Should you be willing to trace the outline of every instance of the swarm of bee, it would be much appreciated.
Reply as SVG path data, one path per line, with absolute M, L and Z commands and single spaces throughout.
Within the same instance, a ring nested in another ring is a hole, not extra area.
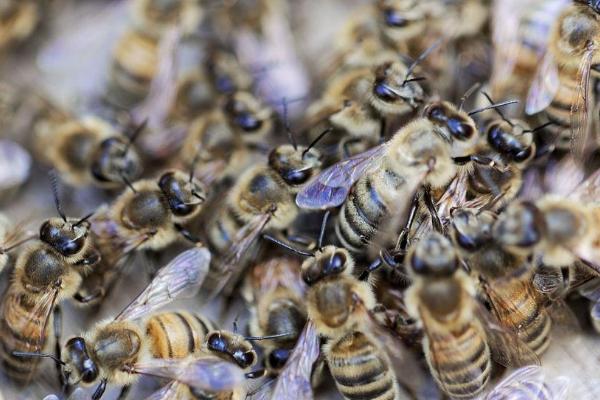
M 582 382 L 597 387 L 598 352 L 585 340 L 576 345 L 590 359 L 577 362 L 576 377 L 547 356 L 600 330 L 600 0 L 377 0 L 329 2 L 270 0 L 136 0 L 88 1 L 0 0 L 0 279 L 0 397 L 24 399 L 381 399 L 598 399 L 600 390 L 581 390 Z

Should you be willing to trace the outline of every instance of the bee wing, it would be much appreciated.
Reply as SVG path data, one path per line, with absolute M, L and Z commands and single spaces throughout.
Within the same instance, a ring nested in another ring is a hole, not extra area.
M 199 390 L 215 392 L 225 391 L 234 389 L 245 382 L 245 376 L 243 370 L 233 363 L 211 356 L 196 356 L 195 358 L 189 359 L 159 359 L 155 358 L 144 362 L 137 363 L 131 367 L 132 372 L 147 375 L 174 380 L 178 382 Z
M 181 395 L 180 391 L 182 387 L 181 383 L 177 381 L 172 381 L 147 397 L 146 400 L 177 400 L 185 398 Z
M 519 21 L 522 13 L 527 9 L 527 5 L 518 0 L 506 0 L 504 1 L 495 1 L 493 6 L 492 37 L 494 45 L 494 65 L 493 82 L 495 83 L 499 80 L 511 75 L 518 53 L 514 51 L 517 47 L 519 39 Z
M 536 354 L 513 332 L 508 330 L 502 323 L 507 321 L 506 315 L 514 316 L 518 315 L 517 319 L 523 321 L 528 319 L 510 300 L 503 297 L 488 285 L 484 289 L 490 301 L 495 318 L 481 305 L 477 304 L 475 310 L 486 331 L 494 360 L 498 363 L 504 366 L 513 366 L 517 367 L 529 365 L 540 365 L 540 362 Z
M 584 189 L 585 182 L 584 180 L 585 172 L 580 163 L 579 163 L 572 157 L 566 157 L 558 162 L 551 162 L 548 164 L 547 171 L 544 176 L 544 186 L 553 194 L 566 197 L 574 198 L 578 198 L 580 192 L 579 191 Z M 597 179 L 600 181 L 600 172 Z
M 269 221 L 271 217 L 272 213 L 264 213 L 256 216 L 239 230 L 232 241 L 231 247 L 227 250 L 227 254 L 223 258 L 216 266 L 216 270 L 222 275 L 218 283 L 213 287 L 211 291 L 206 297 L 206 301 L 208 301 L 218 294 L 230 281 L 240 262 L 252 244 L 263 230 L 265 226 Z
M 587 178 L 580 183 L 577 187 L 570 191 L 568 197 L 572 199 L 580 201 L 583 203 L 600 203 L 600 168 L 594 172 Z M 581 173 L 583 174 L 583 170 Z
M 320 350 L 320 343 L 313 321 L 308 321 L 298 340 L 294 349 L 279 376 L 271 398 L 274 399 L 289 399 L 308 400 L 313 399 L 313 393 L 311 383 L 311 375 L 313 366 L 319 356 Z
M 596 50 L 593 46 L 584 53 L 579 69 L 578 74 L 579 83 L 577 93 L 577 98 L 575 102 L 571 104 L 570 117 L 571 115 L 571 150 L 577 159 L 581 159 L 584 154 L 585 149 L 589 139 L 589 135 L 591 131 L 589 124 L 590 96 L 590 89 L 591 81 L 590 76 L 592 61 Z M 577 129 L 572 128 L 577 125 Z
M 484 400 L 500 400 L 514 398 L 540 399 L 555 400 L 565 399 L 570 381 L 565 377 L 561 377 L 551 380 L 545 375 L 541 367 L 537 366 L 526 366 L 516 370 L 496 385 L 488 394 Z
M 406 347 L 395 332 L 384 326 L 377 320 L 377 316 L 370 310 L 366 308 L 358 296 L 354 295 L 355 305 L 361 308 L 365 316 L 363 317 L 364 325 L 360 328 L 365 332 L 371 332 L 377 339 L 382 352 L 388 356 L 394 371 L 396 371 L 396 377 L 403 387 L 407 389 L 417 398 L 421 398 L 432 395 L 431 390 L 427 376 L 419 366 L 419 363 L 415 356 Z
M 385 143 L 333 165 L 315 177 L 300 191 L 296 197 L 296 203 L 300 208 L 307 209 L 326 209 L 339 206 L 343 203 L 356 180 L 372 167 L 376 165 L 385 154 L 387 146 Z
M 183 295 L 193 296 L 201 285 L 208 271 L 211 257 L 210 252 L 205 248 L 196 247 L 185 251 L 180 254 L 165 266 L 160 269 L 152 281 L 141 294 L 136 297 L 115 319 L 120 320 L 135 319 L 147 314 L 173 301 L 174 299 Z
M 537 71 L 528 93 L 525 110 L 528 115 L 536 114 L 548 107 L 555 96 L 560 86 L 558 71 L 556 63 L 554 58 L 550 51 L 546 51 L 546 52 L 539 68 Z

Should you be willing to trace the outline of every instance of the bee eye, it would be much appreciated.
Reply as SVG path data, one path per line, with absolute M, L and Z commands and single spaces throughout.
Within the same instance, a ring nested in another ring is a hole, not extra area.
M 48 220 L 40 228 L 40 239 L 54 248 L 64 256 L 71 256 L 77 254 L 83 247 L 85 239 L 84 235 L 73 237 L 68 233 L 57 227 L 52 225 Z
M 513 159 L 517 162 L 521 162 L 526 161 L 530 157 L 532 153 L 532 147 L 528 147 L 524 150 L 520 151 L 513 155 Z
M 439 122 L 443 122 L 447 120 L 447 117 L 440 106 L 434 106 L 429 109 L 427 113 L 429 118 Z
M 282 177 L 288 184 L 293 185 L 297 185 L 305 183 L 311 175 L 309 170 L 290 170 L 284 172 Z
M 385 24 L 391 27 L 403 27 L 407 25 L 408 24 L 408 20 L 402 17 L 396 10 L 389 8 L 383 11 Z
M 394 91 L 386 84 L 383 82 L 376 82 L 373 88 L 373 92 L 375 96 L 384 101 L 394 101 L 398 99 L 398 97 Z
M 447 125 L 452 137 L 458 140 L 466 140 L 470 139 L 473 135 L 474 131 L 471 126 L 470 126 L 459 119 L 455 118 L 449 118 L 447 121 Z
M 276 369 L 280 369 L 284 367 L 290 355 L 290 350 L 286 349 L 275 349 L 269 354 L 268 358 L 269 364 L 272 368 Z
M 207 341 L 208 345 L 208 348 L 213 351 L 220 352 L 225 352 L 227 347 L 227 345 L 225 341 L 221 336 L 221 335 L 217 333 L 213 333 L 215 334 L 210 335 Z
M 346 265 L 346 258 L 345 254 L 340 252 L 336 252 L 328 261 L 324 268 L 324 274 L 327 275 L 337 274 L 344 270 Z
M 247 353 L 243 353 L 242 357 L 243 361 L 246 366 L 249 366 L 253 364 L 255 360 L 255 357 L 253 352 L 245 352 Z

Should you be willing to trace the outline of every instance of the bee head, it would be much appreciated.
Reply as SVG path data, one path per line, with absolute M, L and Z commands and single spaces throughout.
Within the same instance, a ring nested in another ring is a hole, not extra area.
M 315 252 L 314 257 L 307 258 L 303 263 L 301 269 L 301 277 L 308 286 L 313 285 L 326 277 L 345 273 L 348 274 L 353 272 L 354 262 L 349 252 L 345 249 L 329 245 Z
M 416 275 L 432 277 L 448 277 L 453 275 L 458 268 L 458 258 L 455 250 L 451 242 L 441 234 L 436 232 L 432 232 L 412 246 L 408 259 L 410 271 Z

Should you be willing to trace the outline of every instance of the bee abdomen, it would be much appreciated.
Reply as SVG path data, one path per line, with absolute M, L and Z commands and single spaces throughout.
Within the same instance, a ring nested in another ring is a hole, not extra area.
M 29 352 L 42 351 L 45 345 L 49 323 L 46 326 L 43 333 L 45 321 L 32 318 L 33 309 L 34 305 L 27 301 L 26 297 L 19 293 L 10 286 L 3 300 L 0 327 L 0 358 L 6 374 L 17 383 L 26 384 L 31 378 L 41 359 L 37 358 L 14 357 L 11 352 L 18 351 Z
M 187 312 L 166 312 L 153 316 L 146 324 L 146 331 L 151 341 L 151 349 L 152 355 L 156 358 L 183 358 L 199 351 L 202 345 L 203 340 L 206 334 L 214 328 L 212 323 L 203 317 L 197 316 Z
M 463 331 L 429 337 L 424 343 L 426 357 L 434 378 L 445 393 L 454 398 L 468 398 L 473 397 L 483 391 L 490 377 L 491 365 L 490 350 L 481 327 L 471 324 L 464 327 Z M 447 335 L 453 335 L 452 341 Z
M 354 400 L 365 399 L 398 399 L 400 394 L 394 374 L 386 357 L 370 339 L 361 332 L 355 332 L 335 342 L 326 353 L 328 364 L 339 391 L 345 398 Z
M 374 187 L 369 176 L 365 176 L 365 179 L 359 179 L 352 190 L 344 204 L 337 220 L 336 229 L 337 236 L 341 243 L 348 249 L 355 252 L 360 251 L 376 233 L 380 222 L 387 212 L 387 208 L 380 195 Z

